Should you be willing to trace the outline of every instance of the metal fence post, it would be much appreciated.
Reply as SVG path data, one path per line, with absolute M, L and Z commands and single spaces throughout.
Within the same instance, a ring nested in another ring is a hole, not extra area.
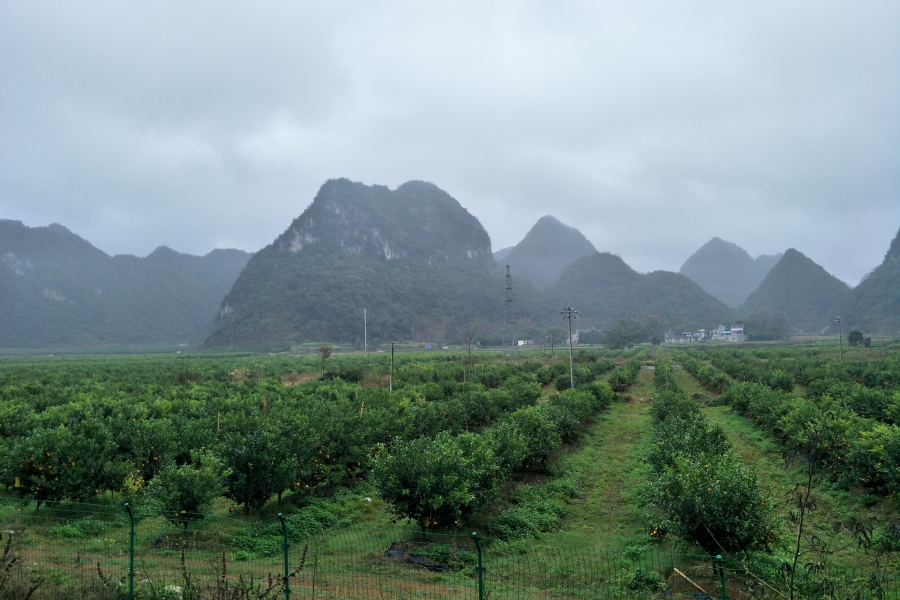
M 477 534 L 477 532 L 473 532 L 472 537 L 475 542 L 477 550 L 477 563 L 478 585 L 478 596 L 479 600 L 484 600 L 483 570 L 482 547 L 481 549 L 480 539 Z
M 718 572 L 719 577 L 720 581 L 720 600 L 727 600 L 725 575 L 724 568 L 721 555 L 717 555 L 715 559 L 715 565 Z
M 285 600 L 290 600 L 291 591 L 290 588 L 289 560 L 289 545 L 286 520 L 282 513 L 278 513 L 277 517 L 281 522 L 283 534 L 283 557 L 284 579 L 284 592 Z
M 135 531 L 134 527 L 135 523 L 133 514 L 129 503 L 125 503 L 124 507 L 129 517 L 130 524 L 129 541 L 129 561 L 128 584 L 128 600 L 133 600 L 134 596 L 134 549 Z

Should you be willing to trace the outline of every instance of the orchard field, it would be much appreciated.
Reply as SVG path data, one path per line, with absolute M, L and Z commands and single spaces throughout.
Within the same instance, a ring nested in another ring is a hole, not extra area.
M 120 543 L 127 545 L 126 501 L 138 524 L 137 547 L 181 563 L 179 595 L 200 585 L 190 583 L 186 544 L 206 543 L 222 552 L 222 564 L 261 565 L 257 575 L 273 572 L 288 532 L 299 562 L 307 560 L 307 544 L 328 538 L 332 555 L 363 548 L 368 542 L 335 542 L 349 531 L 367 532 L 373 570 L 402 539 L 446 572 L 439 576 L 411 563 L 402 576 L 466 591 L 476 577 L 473 549 L 465 534 L 478 531 L 494 569 L 496 597 L 548 597 L 550 583 L 537 579 L 542 567 L 512 567 L 566 550 L 566 565 L 544 575 L 572 587 L 572 597 L 608 597 L 598 592 L 653 595 L 676 592 L 704 577 L 703 557 L 723 555 L 737 597 L 895 597 L 900 537 L 896 495 L 900 485 L 900 352 L 897 347 L 844 350 L 828 345 L 694 345 L 675 348 L 643 346 L 624 351 L 579 347 L 575 352 L 575 389 L 570 391 L 569 361 L 532 351 L 513 361 L 488 352 L 397 353 L 392 366 L 388 354 L 316 356 L 230 354 L 40 357 L 9 357 L 0 361 L 0 514 L 7 557 L 34 555 L 104 556 L 110 570 L 124 569 Z M 101 565 L 78 581 L 67 561 L 53 557 L 51 571 L 12 562 L 0 582 L 0 598 L 63 589 L 89 597 L 121 595 L 125 579 L 103 575 Z M 259 594 L 233 597 L 271 597 L 282 588 L 256 581 Z M 152 586 L 137 593 L 162 598 L 169 591 Z M 217 586 L 244 585 L 219 572 Z M 587 569 L 604 555 L 610 569 Z M 647 566 L 661 555 L 682 557 Z M 525 581 L 529 591 L 511 591 Z

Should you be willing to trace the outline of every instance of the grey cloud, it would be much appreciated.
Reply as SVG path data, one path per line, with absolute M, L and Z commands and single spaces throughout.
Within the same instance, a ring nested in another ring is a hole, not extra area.
M 35 225 L 61 221 L 108 252 L 146 254 L 159 244 L 201 254 L 220 244 L 255 250 L 272 240 L 307 205 L 324 179 L 341 176 L 394 186 L 409 179 L 427 179 L 447 190 L 483 221 L 497 248 L 516 243 L 539 216 L 550 213 L 581 229 L 597 247 L 619 253 L 638 270 L 678 269 L 685 257 L 715 234 L 758 254 L 796 247 L 851 284 L 877 264 L 900 224 L 898 149 L 900 126 L 900 8 L 893 2 L 763 2 L 739 5 L 662 1 L 625 3 L 295 3 L 163 2 L 135 5 L 110 2 L 54 3 L 8 2 L 0 5 L 0 215 Z

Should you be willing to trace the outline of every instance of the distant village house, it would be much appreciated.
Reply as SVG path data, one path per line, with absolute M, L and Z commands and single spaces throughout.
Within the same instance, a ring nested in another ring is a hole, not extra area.
M 744 324 L 734 324 L 729 330 L 723 325 L 719 325 L 716 329 L 709 331 L 702 329 L 696 331 L 682 332 L 678 332 L 668 331 L 665 336 L 665 344 L 671 344 L 701 342 L 713 341 L 726 342 L 746 342 L 748 338 L 744 331 Z

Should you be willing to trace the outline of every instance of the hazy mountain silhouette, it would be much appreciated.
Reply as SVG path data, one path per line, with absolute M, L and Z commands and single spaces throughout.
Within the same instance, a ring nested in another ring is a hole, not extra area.
M 714 237 L 685 261 L 679 272 L 688 277 L 709 293 L 733 308 L 739 307 L 760 284 L 772 268 L 781 258 L 783 254 L 771 255 L 761 255 L 754 259 L 742 248 L 733 243 L 725 241 L 717 237 Z
M 548 310 L 552 307 L 572 306 L 578 309 L 581 320 L 579 327 L 597 326 L 606 329 L 621 320 L 638 320 L 647 315 L 659 315 L 670 328 L 713 327 L 721 323 L 730 323 L 736 316 L 736 312 L 706 292 L 698 285 L 683 275 L 664 271 L 641 274 L 635 271 L 619 257 L 608 253 L 597 253 L 577 260 L 562 273 L 558 280 L 545 294 Z
M 843 299 L 837 310 L 847 326 L 847 330 L 858 329 L 868 333 L 880 333 L 895 334 L 900 333 L 900 230 L 889 248 L 882 263 Z
M 0 220 L 0 347 L 47 347 L 128 344 L 144 345 L 153 344 L 198 343 L 204 339 L 221 300 L 251 255 L 240 250 L 215 250 L 203 257 L 181 254 L 163 246 L 144 258 L 125 255 L 109 256 L 61 225 L 30 228 L 18 221 Z
M 540 218 L 522 240 L 504 255 L 499 252 L 501 258 L 494 258 L 510 266 L 513 277 L 523 279 L 533 284 L 539 289 L 544 289 L 560 276 L 564 269 L 580 258 L 597 252 L 593 245 L 576 229 L 562 223 L 552 216 L 545 216 Z
M 787 250 L 760 285 L 741 306 L 739 310 L 744 315 L 772 313 L 782 313 L 785 317 L 789 333 L 817 333 L 825 327 L 832 325 L 838 306 L 850 290 L 849 286 L 830 274 L 822 267 L 795 249 L 791 248 Z

